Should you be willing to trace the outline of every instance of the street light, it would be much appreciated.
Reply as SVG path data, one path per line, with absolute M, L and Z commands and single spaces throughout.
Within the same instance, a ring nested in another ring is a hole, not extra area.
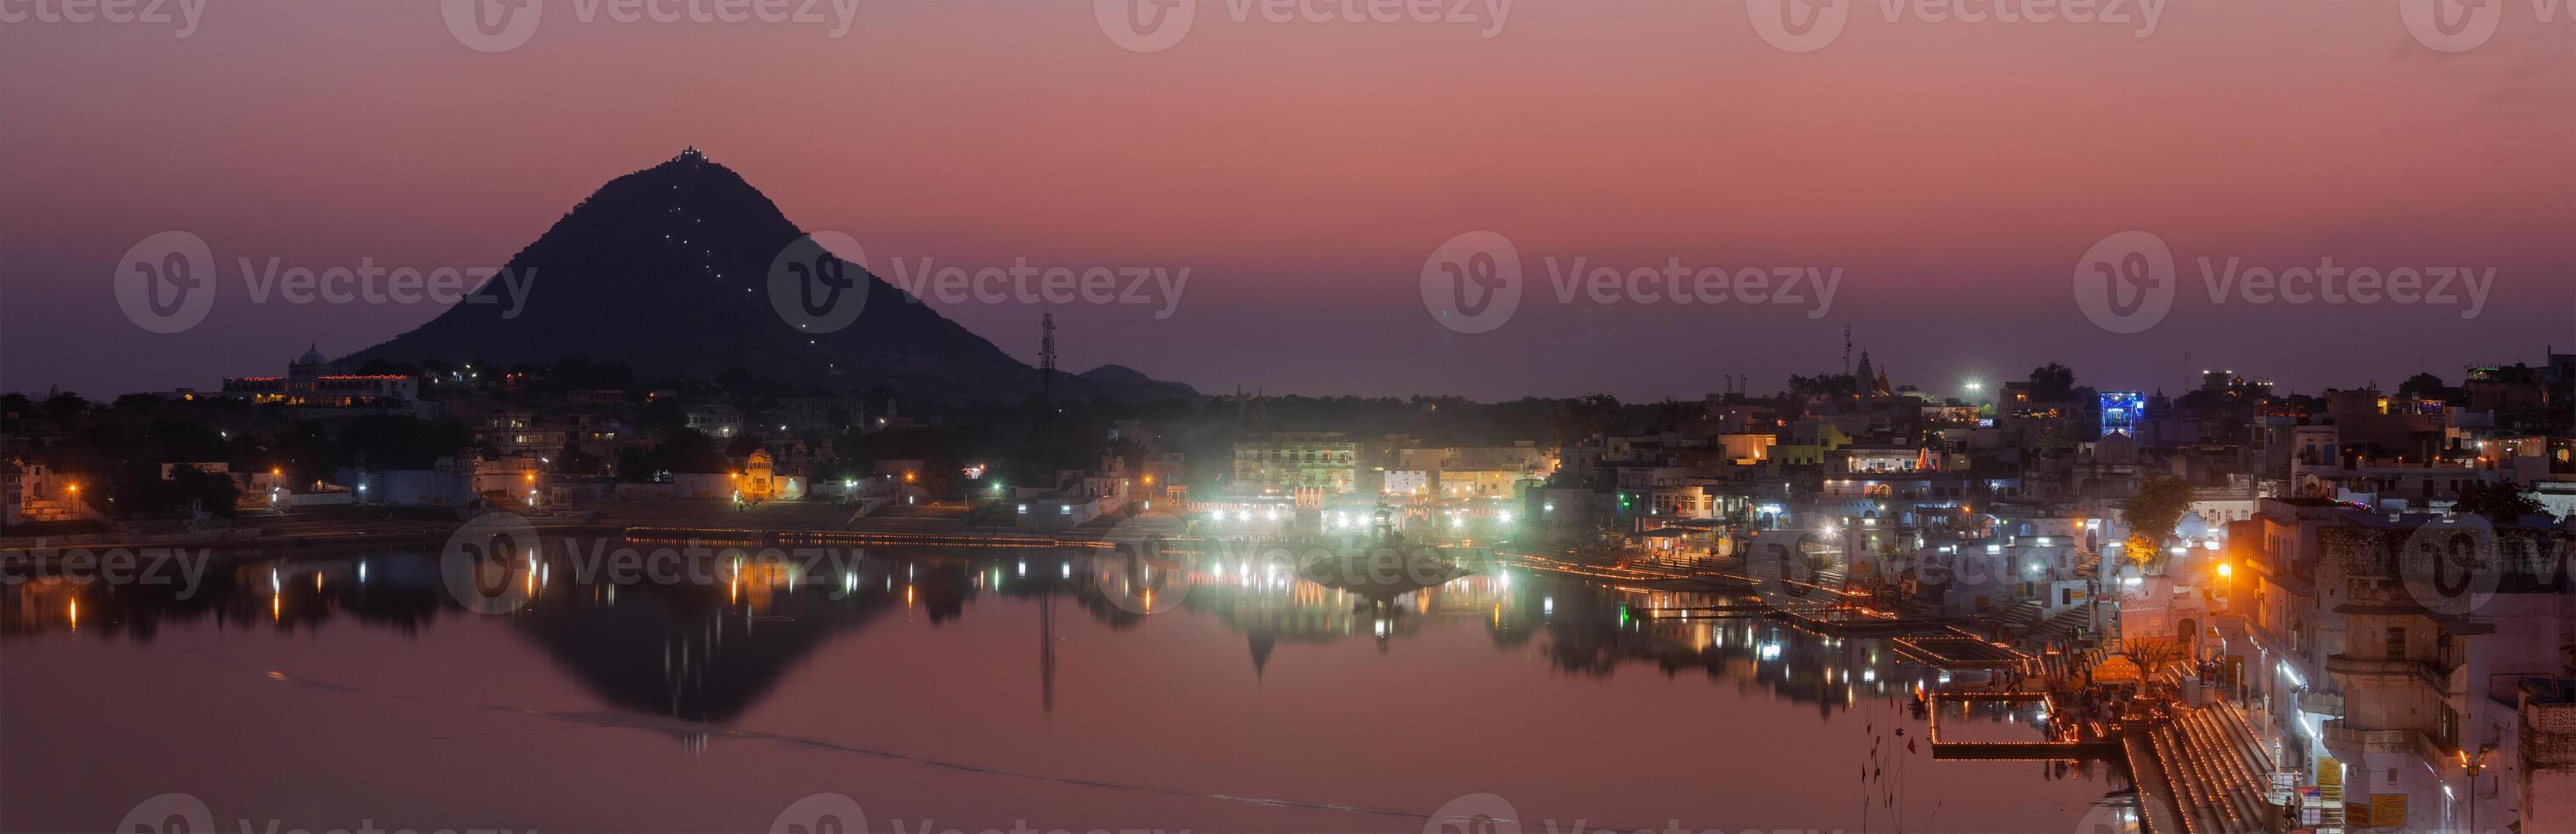
M 2476 802 L 2475 781 L 2477 777 L 2497 750 L 2496 744 L 2482 744 L 2474 756 L 2465 750 L 2455 751 L 2466 775 L 2468 791 L 2468 812 L 2469 830 L 2473 832 L 2477 830 L 2475 823 Z

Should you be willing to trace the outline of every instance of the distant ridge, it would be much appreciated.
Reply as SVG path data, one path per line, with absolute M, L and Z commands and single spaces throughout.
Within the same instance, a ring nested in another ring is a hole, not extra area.
M 623 361 L 641 376 L 711 376 L 737 366 L 774 379 L 848 390 L 882 385 L 906 396 L 956 400 L 1017 400 L 1036 391 L 1036 369 L 863 270 L 867 295 L 864 310 L 852 325 L 832 333 L 808 334 L 779 318 L 767 295 L 768 270 L 784 248 L 804 234 L 768 198 L 733 171 L 691 150 L 657 166 L 616 178 L 586 198 L 508 262 L 506 271 L 526 278 L 526 299 L 514 299 L 508 282 L 494 279 L 425 325 L 345 357 L 342 362 L 440 360 L 545 363 L 567 358 Z M 1197 395 L 1193 389 L 1121 368 L 1109 378 L 1074 377 L 1058 381 L 1060 397 L 1132 399 Z

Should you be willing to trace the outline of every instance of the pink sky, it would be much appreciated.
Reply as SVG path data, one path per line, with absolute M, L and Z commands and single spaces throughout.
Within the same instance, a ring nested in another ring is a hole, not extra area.
M 1839 365 L 1843 326 L 1902 382 L 1944 390 L 2062 359 L 2088 384 L 2155 389 L 2184 385 L 2183 356 L 2302 387 L 2350 386 L 2576 348 L 2576 21 L 2508 1 L 2494 38 L 2457 55 L 2418 44 L 2392 2 L 2171 2 L 2149 38 L 2134 25 L 1890 23 L 1866 0 L 1829 47 L 1793 55 L 1759 39 L 1740 2 L 1518 2 L 1492 39 L 1477 25 L 1234 22 L 1221 0 L 1203 0 L 1185 40 L 1152 55 L 1124 51 L 1098 28 L 1090 2 L 864 2 L 844 38 L 822 25 L 586 22 L 559 0 L 524 47 L 494 55 L 466 49 L 428 1 L 215 0 L 189 38 L 170 25 L 0 23 L 0 192 L 0 389 L 74 388 L 90 395 L 213 384 L 225 374 L 271 373 L 310 342 L 342 355 L 431 318 L 434 306 L 253 304 L 238 281 L 238 257 L 306 265 L 496 266 L 599 184 L 695 144 L 760 187 L 801 227 L 852 233 L 874 257 L 936 258 L 942 264 L 1190 267 L 1193 277 L 1170 318 L 1133 305 L 1057 308 L 1066 367 L 1116 362 L 1211 390 L 1383 394 L 1698 396 L 1726 373 L 1752 373 L 1757 390 Z M 2493 292 L 2470 320 L 2459 305 L 2209 304 L 2194 258 L 2264 264 L 2493 267 Z M 1846 271 L 1831 308 L 1559 302 L 1545 257 L 1633 266 L 1819 266 Z M 2076 308 L 2069 276 L 2094 241 L 2128 228 L 2155 231 L 2182 261 L 2181 298 L 2161 325 L 2133 336 L 2105 333 Z M 171 228 L 205 237 L 227 282 L 204 324 L 166 336 L 131 325 L 110 290 L 117 259 L 138 240 Z M 1528 264 L 1529 287 L 1514 319 L 1491 334 L 1453 334 L 1424 310 L 1418 275 L 1435 245 L 1479 228 L 1509 236 Z M 964 304 L 942 311 L 1015 353 L 1033 354 L 1039 306 Z

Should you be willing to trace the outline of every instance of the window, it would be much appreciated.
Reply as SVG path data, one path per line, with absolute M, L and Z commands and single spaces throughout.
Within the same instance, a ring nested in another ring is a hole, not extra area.
M 2399 626 L 2391 626 L 2386 631 L 2385 658 L 2391 660 L 2401 660 L 2407 657 L 2406 640 L 2406 628 Z

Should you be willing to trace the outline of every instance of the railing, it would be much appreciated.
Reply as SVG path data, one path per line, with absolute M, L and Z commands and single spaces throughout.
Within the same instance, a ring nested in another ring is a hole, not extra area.
M 2421 682 L 2437 693 L 2448 693 L 2450 688 L 2447 674 L 2429 662 L 2404 659 L 2394 660 L 2357 658 L 2346 654 L 2335 654 L 2325 658 L 2325 667 L 2328 675 L 2357 675 L 2383 677 L 2407 676 Z
M 2345 719 L 2333 719 L 2323 723 L 2323 740 L 2330 751 L 2339 748 L 2349 751 L 2406 753 L 2413 752 L 2429 762 L 2445 762 L 2453 759 L 2454 753 L 2440 744 L 2424 731 L 2413 729 L 2359 729 L 2348 727 Z

